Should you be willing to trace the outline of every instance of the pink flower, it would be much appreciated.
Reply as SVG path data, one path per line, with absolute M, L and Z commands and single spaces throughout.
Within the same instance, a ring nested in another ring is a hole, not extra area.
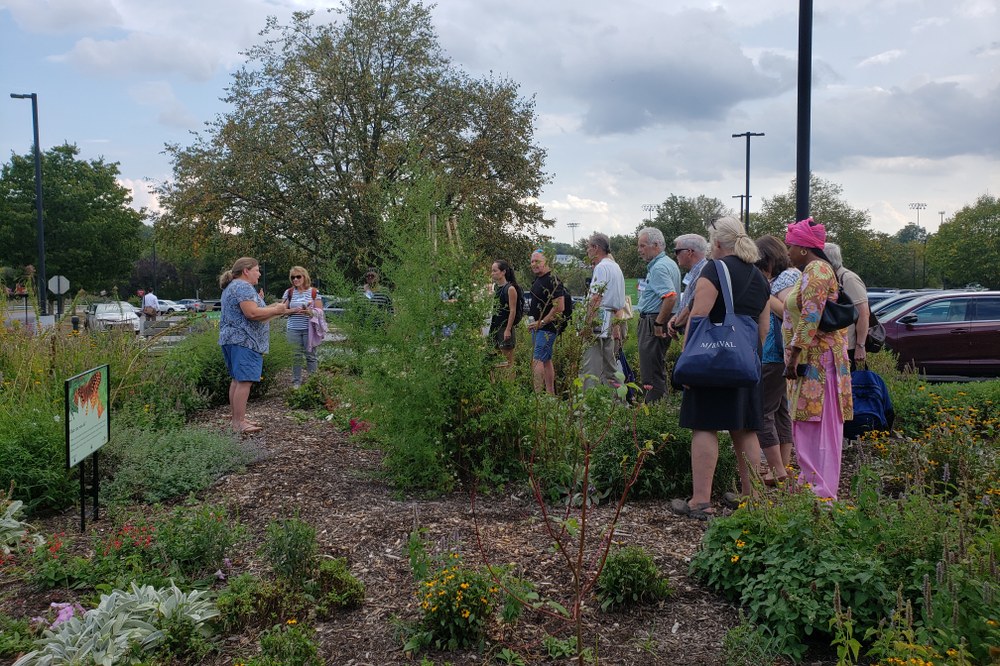
M 371 429 L 371 424 L 363 420 L 359 419 L 352 418 L 350 421 L 350 426 L 351 434 L 355 434 L 359 432 L 366 432 Z

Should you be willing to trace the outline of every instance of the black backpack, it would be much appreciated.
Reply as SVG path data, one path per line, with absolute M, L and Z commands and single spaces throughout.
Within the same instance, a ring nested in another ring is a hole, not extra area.
M 557 334 L 562 334 L 566 329 L 572 319 L 573 311 L 573 302 L 571 293 L 560 279 L 557 289 L 555 293 L 555 297 L 564 296 L 564 309 L 559 320 L 555 324 Z
M 522 289 L 517 285 L 510 285 L 515 287 L 517 297 L 516 300 L 516 306 L 514 322 L 513 322 L 515 326 L 519 324 L 523 318 L 524 314 L 524 294 Z

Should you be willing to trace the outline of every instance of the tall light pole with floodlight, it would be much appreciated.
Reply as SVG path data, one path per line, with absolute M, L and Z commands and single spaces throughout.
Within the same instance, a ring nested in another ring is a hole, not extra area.
M 575 248 L 575 229 L 580 226 L 580 222 L 571 222 L 567 223 L 567 227 L 571 230 L 572 238 L 572 244 Z
M 36 93 L 19 94 L 11 93 L 10 97 L 16 99 L 30 99 L 32 103 L 34 154 L 36 222 L 38 263 L 37 292 L 41 315 L 47 315 L 47 283 L 45 259 L 44 230 L 42 188 L 41 160 L 39 138 L 39 131 L 37 97 Z
M 657 206 L 654 204 L 643 204 L 641 207 L 643 211 L 647 213 L 647 222 L 650 223 L 652 222 L 652 212 L 656 210 Z
M 922 261 L 922 281 L 921 286 L 926 287 L 926 256 L 927 234 L 924 229 L 923 240 L 924 251 Z M 916 224 L 919 229 L 920 226 L 919 218 L 920 210 L 927 209 L 927 204 L 922 202 L 909 202 L 909 208 L 916 211 Z
M 733 138 L 746 137 L 746 171 L 745 176 L 746 180 L 745 185 L 745 206 L 743 206 L 745 213 L 744 222 L 745 232 L 750 235 L 749 211 L 750 201 L 750 143 L 751 137 L 764 137 L 765 133 L 756 133 L 747 131 L 747 132 L 732 134 Z

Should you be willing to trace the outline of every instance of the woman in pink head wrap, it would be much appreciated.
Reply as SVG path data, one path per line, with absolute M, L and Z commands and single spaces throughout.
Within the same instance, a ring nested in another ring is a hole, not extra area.
M 836 499 L 839 488 L 844 421 L 854 418 L 845 330 L 826 332 L 818 329 L 827 301 L 837 301 L 839 287 L 834 270 L 823 251 L 827 236 L 824 226 L 808 219 L 788 225 L 785 239 L 791 264 L 803 272 L 786 299 L 782 330 L 785 347 L 785 375 L 789 380 L 789 405 L 793 421 L 793 437 L 797 460 L 800 468 L 799 484 L 808 484 L 818 497 Z

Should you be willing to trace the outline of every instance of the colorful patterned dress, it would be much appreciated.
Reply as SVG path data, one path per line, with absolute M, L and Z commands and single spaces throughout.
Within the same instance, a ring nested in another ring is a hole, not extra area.
M 787 359 L 792 346 L 801 349 L 797 363 L 806 365 L 804 375 L 789 383 L 789 405 L 793 421 L 793 436 L 797 459 L 801 470 L 798 483 L 809 485 L 818 497 L 837 497 L 839 486 L 844 421 L 854 418 L 846 330 L 827 332 L 818 329 L 826 301 L 837 299 L 839 287 L 834 270 L 827 262 L 816 260 L 805 267 L 799 280 L 787 298 L 782 327 Z

